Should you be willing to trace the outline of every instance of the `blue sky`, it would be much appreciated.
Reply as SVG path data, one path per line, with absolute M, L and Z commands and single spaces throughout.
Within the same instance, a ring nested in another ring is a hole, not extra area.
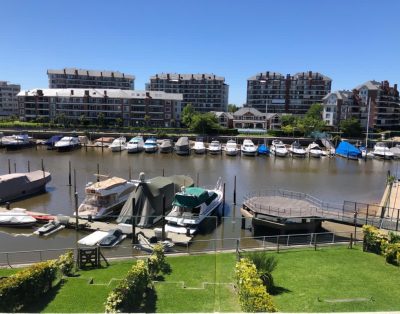
M 10 1 L 2 0 L 0 14 L 0 79 L 21 84 L 23 89 L 48 86 L 46 70 L 50 68 L 76 67 L 94 69 L 117 70 L 136 76 L 135 89 L 143 89 L 150 76 L 160 72 L 201 73 L 214 73 L 225 77 L 230 87 L 229 102 L 241 105 L 246 101 L 246 80 L 252 75 L 269 70 L 284 74 L 311 70 L 320 72 L 332 78 L 333 82 L 332 89 L 350 89 L 367 80 L 388 80 L 392 83 L 400 83 L 400 1 L 338 0 L 302 1 L 298 0 L 262 1 L 207 0 L 199 1 L 186 0 L 108 1 L 75 0 L 61 1 Z

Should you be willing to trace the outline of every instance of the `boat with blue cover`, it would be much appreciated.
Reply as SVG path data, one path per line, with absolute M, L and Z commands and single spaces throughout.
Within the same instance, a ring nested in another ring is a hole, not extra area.
M 361 151 L 358 148 L 351 144 L 345 141 L 341 141 L 337 148 L 336 149 L 336 155 L 338 155 L 344 158 L 350 159 L 353 160 L 358 160 L 362 155 Z
M 63 135 L 54 135 L 45 141 L 44 144 L 47 148 L 48 150 L 52 150 L 55 149 L 55 144 L 63 138 Z
M 263 155 L 269 155 L 270 153 L 270 151 L 267 145 L 266 144 L 262 144 L 258 146 L 258 154 Z

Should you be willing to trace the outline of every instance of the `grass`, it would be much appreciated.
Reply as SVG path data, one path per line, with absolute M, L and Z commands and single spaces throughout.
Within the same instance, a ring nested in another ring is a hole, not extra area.
M 307 249 L 270 254 L 276 257 L 278 263 L 273 275 L 276 287 L 273 293 L 273 299 L 280 311 L 289 312 L 378 311 L 400 311 L 398 282 L 400 268 L 387 264 L 382 256 L 363 252 L 359 246 L 351 250 L 344 247 L 321 248 L 316 251 Z M 165 312 L 239 312 L 240 308 L 232 285 L 236 255 L 230 254 L 209 255 L 169 257 L 168 260 L 172 268 L 172 273 L 165 276 L 162 281 L 155 283 L 156 293 L 148 311 Z M 115 279 L 122 279 L 132 265 L 132 261 L 113 262 L 108 268 L 80 271 L 78 277 L 67 278 L 64 283 L 49 294 L 34 306 L 23 310 L 27 312 L 104 312 L 104 303 L 108 294 L 118 283 Z M 0 269 L 0 276 L 7 276 L 13 271 Z M 92 278 L 94 284 L 88 284 Z

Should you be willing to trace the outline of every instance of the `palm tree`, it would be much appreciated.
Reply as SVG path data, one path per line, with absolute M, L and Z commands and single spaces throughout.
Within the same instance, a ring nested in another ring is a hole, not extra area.
M 274 286 L 273 278 L 271 273 L 276 267 L 277 263 L 276 259 L 272 256 L 268 256 L 267 252 L 264 251 L 260 252 L 251 252 L 246 254 L 245 257 L 252 261 L 255 265 L 260 278 L 263 282 L 266 287 L 267 291 L 270 292 Z

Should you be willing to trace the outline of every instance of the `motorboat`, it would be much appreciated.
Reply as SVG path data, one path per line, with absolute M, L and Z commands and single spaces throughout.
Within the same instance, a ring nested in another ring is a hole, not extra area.
M 235 140 L 231 139 L 232 140 L 228 140 L 226 144 L 224 149 L 227 156 L 236 156 L 238 154 L 239 150 L 237 144 Z
M 120 138 L 116 138 L 109 147 L 110 148 L 112 152 L 120 152 L 126 149 L 126 138 L 124 137 L 118 137 Z
M 26 213 L 26 209 L 20 208 L 13 208 L 13 209 L 2 212 L 0 212 L 0 227 L 29 227 L 33 226 L 36 222 L 36 219 Z
M 58 221 L 56 220 L 52 220 L 41 227 L 34 232 L 34 234 L 36 234 L 40 236 L 47 236 L 56 232 L 66 227 Z
M 204 144 L 203 138 L 197 138 L 194 145 L 192 149 L 193 149 L 196 154 L 204 154 L 206 150 L 206 148 Z
M 323 152 L 321 148 L 317 143 L 313 142 L 310 144 L 309 144 L 306 150 L 308 153 L 310 157 L 318 158 L 322 158 L 320 157 L 323 156 Z
M 112 229 L 108 231 L 107 235 L 101 240 L 97 244 L 101 247 L 113 247 L 120 243 L 122 240 L 126 238 L 126 235 L 124 235 L 121 229 L 117 228 L 116 229 Z
M 167 223 L 165 226 L 165 231 L 170 232 L 193 235 L 197 232 L 202 221 L 213 214 L 219 207 L 222 203 L 223 199 L 222 185 L 222 181 L 220 177 L 214 189 L 209 189 L 198 187 L 182 187 L 181 191 L 175 194 L 172 211 L 165 217 Z
M 100 147 L 109 147 L 111 145 L 115 138 L 113 137 L 102 137 L 95 140 L 94 145 Z
M 189 155 L 190 153 L 190 147 L 188 137 L 180 137 L 176 143 L 175 144 L 175 150 L 176 154 L 181 155 Z
M 52 150 L 55 149 L 55 144 L 62 139 L 63 136 L 61 135 L 54 135 L 45 141 L 44 144 L 47 148 L 48 150 Z
M 271 148 L 270 149 L 272 154 L 276 156 L 282 157 L 286 157 L 288 154 L 289 153 L 286 147 L 281 140 L 273 140 L 271 144 Z
M 144 149 L 146 153 L 152 153 L 157 152 L 158 148 L 157 142 L 156 138 L 149 138 L 145 141 L 144 145 Z
M 358 148 L 351 144 L 346 141 L 341 141 L 336 150 L 335 154 L 341 157 L 352 160 L 357 160 L 362 157 L 361 151 Z
M 159 146 L 161 154 L 162 153 L 171 153 L 173 150 L 173 144 L 172 140 L 168 139 L 163 139 L 161 142 L 160 146 Z
M 72 137 L 69 136 L 61 138 L 61 140 L 55 143 L 54 147 L 60 152 L 70 151 L 81 147 L 78 137 Z
M 374 147 L 373 153 L 374 157 L 374 158 L 379 159 L 389 160 L 394 158 L 394 153 L 388 148 L 386 144 L 382 142 L 378 142 Z
M 390 147 L 390 151 L 394 154 L 394 158 L 400 158 L 400 146 L 398 143 L 397 145 L 391 148 Z
M 367 148 L 363 146 L 362 146 L 360 147 L 359 148 L 359 149 L 361 153 L 361 157 L 364 159 L 370 159 L 374 158 L 374 155 L 372 151 L 368 152 Z
M 142 136 L 137 136 L 135 137 L 134 137 L 127 143 L 126 148 L 128 152 L 129 153 L 135 153 L 142 152 L 144 149 L 144 141 Z
M 39 170 L 30 172 L 22 173 L 14 173 L 10 174 L 0 175 L 0 204 L 5 202 L 27 197 L 31 195 L 40 193 L 45 191 L 45 187 L 47 183 L 51 180 L 51 173 L 44 171 Z
M 209 144 L 208 151 L 211 154 L 220 154 L 222 152 L 222 148 L 220 142 L 218 140 L 214 140 Z
M 33 147 L 35 144 L 27 134 L 22 134 L 18 135 L 12 135 L 7 142 L 4 142 L 3 145 L 7 150 L 14 150 Z
M 270 153 L 270 151 L 267 145 L 266 144 L 262 144 L 258 146 L 258 154 L 261 155 L 269 155 Z
M 241 144 L 241 153 L 246 156 L 254 156 L 257 154 L 258 148 L 253 142 L 251 139 L 245 139 L 243 142 L 242 146 Z
M 290 154 L 291 152 L 292 157 L 298 157 L 302 158 L 306 157 L 307 152 L 305 151 L 307 150 L 303 149 L 298 141 L 296 141 L 292 143 L 289 149 Z
M 122 178 L 116 177 L 112 177 L 96 183 L 89 182 L 86 186 L 85 191 L 86 197 L 78 209 L 78 216 L 81 218 L 85 218 L 102 219 L 115 213 L 122 207 L 128 198 L 130 193 L 133 191 L 136 185 L 134 181 L 128 181 Z
M 140 232 L 136 234 L 138 243 L 135 247 L 136 248 L 147 252 L 152 253 L 156 244 L 160 244 L 163 248 L 165 252 L 169 251 L 174 245 L 174 243 L 170 241 L 166 240 L 162 241 L 158 241 L 156 237 L 151 237 L 150 239 L 145 236 L 143 232 Z

